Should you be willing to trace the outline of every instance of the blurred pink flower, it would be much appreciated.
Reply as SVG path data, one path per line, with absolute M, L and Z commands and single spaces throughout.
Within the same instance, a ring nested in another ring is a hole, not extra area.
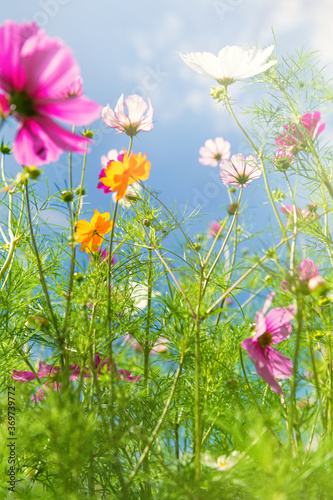
M 282 289 L 292 291 L 293 285 L 299 288 L 300 287 L 303 292 L 308 293 L 315 290 L 320 284 L 324 284 L 325 282 L 321 276 L 319 275 L 318 268 L 315 264 L 311 259 L 303 259 L 300 266 L 296 266 L 295 271 L 295 276 L 289 275 L 281 284 Z M 312 281 L 311 286 L 309 286 L 311 279 Z M 314 278 L 317 278 L 315 283 Z M 313 287 L 313 290 L 310 288 Z
M 125 133 L 130 136 L 135 136 L 140 131 L 149 131 L 153 129 L 153 110 L 150 99 L 147 97 L 149 108 L 141 96 L 137 95 L 131 95 L 126 98 L 125 102 L 127 109 L 127 115 L 124 108 L 124 99 L 122 94 L 115 107 L 114 111 L 110 108 L 109 103 L 102 111 L 102 119 L 108 126 L 114 128 L 121 133 Z
M 221 225 L 220 223 L 216 221 L 212 221 L 209 225 L 208 233 L 208 237 L 211 238 L 215 238 L 219 231 L 221 227 Z M 222 234 L 221 232 L 220 236 L 221 238 L 221 234 Z
M 70 50 L 57 38 L 51 38 L 34 23 L 25 23 L 21 24 L 7 20 L 0 28 L 0 88 L 4 93 L 1 97 L 2 108 L 5 97 L 11 110 L 11 115 L 17 119 L 20 125 L 13 147 L 14 156 L 17 162 L 26 166 L 38 166 L 52 162 L 57 161 L 62 151 L 86 152 L 88 138 L 76 135 L 59 125 L 52 117 L 74 125 L 87 125 L 100 116 L 101 107 L 96 103 L 83 96 L 73 96 L 69 98 L 67 91 L 69 87 L 79 76 L 79 67 L 73 58 Z
M 277 169 L 281 171 L 285 171 L 289 168 L 293 161 L 294 157 L 294 155 L 288 150 L 283 148 L 279 148 L 273 161 Z
M 202 146 L 199 151 L 200 156 L 199 161 L 201 164 L 206 165 L 213 167 L 217 167 L 221 159 L 230 159 L 230 143 L 221 137 L 214 138 L 214 140 L 210 139 L 205 142 L 205 146 Z
M 73 97 L 82 96 L 83 94 L 83 89 L 82 85 L 83 83 L 82 78 L 81 76 L 77 76 L 69 86 L 66 90 L 65 97 Z
M 247 339 L 242 342 L 242 347 L 247 351 L 249 356 L 254 362 L 258 375 L 269 384 L 273 391 L 283 396 L 285 396 L 275 377 L 282 379 L 290 378 L 292 371 L 292 364 L 291 360 L 272 347 L 271 344 L 277 344 L 290 337 L 292 331 L 292 327 L 290 322 L 294 316 L 294 311 L 293 307 L 272 309 L 265 317 L 265 315 L 270 307 L 275 294 L 273 291 L 267 298 L 262 310 L 256 313 L 255 324 L 255 331 L 253 337 Z
M 226 159 L 222 159 L 220 165 L 220 176 L 222 180 L 223 184 L 235 184 L 237 187 L 244 186 L 246 187 L 251 181 L 259 178 L 261 174 L 261 170 L 258 168 L 257 161 L 255 157 L 251 155 L 245 158 L 243 154 L 236 154 L 231 157 L 231 160 Z
M 96 257 L 99 261 L 101 261 L 108 259 L 109 253 L 106 249 L 101 250 L 100 248 L 99 251 L 91 254 L 87 254 L 89 255 L 89 260 L 95 260 Z M 111 261 L 111 265 L 115 265 L 116 263 L 116 259 L 115 255 L 112 255 Z M 111 287 L 112 289 L 112 284 Z
M 155 343 L 154 344 L 150 352 L 150 354 L 157 354 L 165 352 L 168 348 L 168 340 L 163 337 L 159 337 Z M 124 341 L 128 343 L 136 352 L 143 352 L 142 348 L 140 345 L 134 338 L 131 334 L 127 333 L 127 334 L 123 336 Z
M 300 222 L 310 222 L 310 221 L 318 218 L 317 214 L 313 212 L 311 212 L 307 209 L 302 209 L 298 207 L 296 207 L 297 220 Z M 281 206 L 280 209 L 288 218 L 287 225 L 287 228 L 290 223 L 293 223 L 293 207 L 292 205 L 289 205 L 285 206 Z
M 49 365 L 40 360 L 37 375 L 38 379 L 47 378 L 42 387 L 39 388 L 35 396 L 30 399 L 38 401 L 45 399 L 45 390 L 49 391 L 52 387 L 54 391 L 61 389 L 61 383 L 56 380 L 58 375 L 61 373 L 62 369 L 57 365 Z M 94 374 L 86 367 L 82 368 L 78 365 L 69 365 L 69 380 L 73 381 L 78 379 L 82 369 L 84 378 L 91 378 Z M 21 382 L 29 382 L 37 379 L 33 372 L 13 370 L 11 378 L 14 380 Z M 114 364 L 114 370 L 117 378 L 120 380 L 132 381 L 136 382 L 142 377 L 133 377 L 131 372 L 127 370 L 118 370 L 116 364 Z M 108 360 L 102 361 L 98 353 L 96 353 L 95 360 L 95 367 L 96 377 L 99 377 L 105 365 L 107 367 L 107 371 L 110 371 L 110 365 Z
M 275 142 L 278 147 L 289 150 L 293 154 L 297 154 L 302 149 L 306 148 L 306 138 L 302 130 L 294 123 L 284 125 L 286 131 L 279 136 L 277 136 Z M 320 112 L 317 111 L 305 114 L 301 119 L 301 123 L 304 128 L 306 133 L 312 141 L 325 129 L 325 123 L 320 122 L 321 116 Z

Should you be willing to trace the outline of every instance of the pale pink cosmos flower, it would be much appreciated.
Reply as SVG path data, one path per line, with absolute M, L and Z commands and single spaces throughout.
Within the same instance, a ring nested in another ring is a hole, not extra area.
M 261 174 L 261 170 L 258 168 L 257 161 L 255 157 L 251 155 L 245 158 L 243 154 L 234 154 L 230 160 L 226 159 L 222 159 L 220 165 L 220 176 L 222 180 L 223 184 L 234 184 L 238 187 L 243 186 L 247 186 L 249 182 L 259 178 Z
M 302 130 L 294 123 L 284 125 L 286 131 L 279 136 L 277 136 L 275 142 L 278 147 L 289 150 L 293 154 L 297 154 L 298 152 L 306 147 L 306 138 Z M 306 133 L 312 141 L 325 129 L 325 123 L 320 122 L 321 116 L 320 112 L 316 111 L 315 112 L 306 114 L 302 116 L 301 121 L 302 127 L 304 127 Z
M 159 337 L 152 347 L 149 354 L 153 355 L 165 352 L 168 348 L 168 340 L 163 337 Z M 123 336 L 124 341 L 130 345 L 136 352 L 143 352 L 141 345 L 137 342 L 131 334 L 127 333 L 127 334 Z
M 295 276 L 288 276 L 287 279 L 280 283 L 283 290 L 292 290 L 292 285 L 298 286 L 303 292 L 308 293 L 312 292 L 311 287 L 318 281 L 318 286 L 324 282 L 323 278 L 319 275 L 318 268 L 315 264 L 313 260 L 309 259 L 303 259 L 300 266 L 296 266 L 295 271 Z M 311 279 L 312 282 L 310 286 Z M 314 277 L 316 280 L 314 281 Z
M 213 167 L 216 167 L 222 159 L 230 159 L 230 143 L 221 137 L 218 137 L 213 140 L 209 138 L 205 143 L 205 145 L 200 148 L 199 152 L 200 156 L 199 161 L 201 164 Z
M 284 394 L 276 379 L 286 379 L 291 376 L 293 368 L 291 360 L 272 347 L 271 344 L 277 344 L 289 338 L 292 332 L 292 327 L 290 322 L 293 318 L 295 313 L 293 307 L 273 309 L 266 314 L 272 303 L 275 294 L 273 291 L 267 298 L 262 310 L 256 313 L 255 324 L 255 331 L 253 337 L 247 339 L 242 342 L 242 347 L 247 351 L 250 358 L 254 361 L 256 370 L 259 376 L 270 385 L 273 391 L 283 396 Z
M 119 133 L 125 133 L 130 136 L 136 136 L 139 131 L 149 131 L 153 129 L 153 110 L 150 99 L 147 98 L 149 107 L 140 95 L 131 95 L 126 98 L 125 102 L 127 109 L 127 113 L 125 112 L 124 105 L 124 98 L 122 93 L 115 107 L 114 111 L 110 108 L 109 103 L 102 111 L 102 118 L 106 125 L 116 129 Z
M 98 104 L 81 95 L 73 96 L 69 98 L 67 90 L 79 76 L 79 68 L 72 55 L 71 51 L 58 38 L 51 38 L 34 23 L 25 23 L 21 24 L 7 20 L 0 28 L 0 70 L 1 108 L 5 99 L 12 115 L 19 122 L 20 126 L 14 142 L 13 151 L 16 162 L 26 166 L 38 166 L 52 162 L 57 161 L 62 151 L 86 152 L 88 138 L 75 134 L 58 124 L 55 118 L 74 125 L 87 125 L 99 117 L 101 108 Z

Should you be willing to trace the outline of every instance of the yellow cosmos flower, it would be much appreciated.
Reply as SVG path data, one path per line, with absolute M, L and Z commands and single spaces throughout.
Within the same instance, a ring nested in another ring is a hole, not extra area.
M 95 208 L 94 215 L 90 222 L 83 220 L 78 221 L 77 226 L 77 231 L 74 235 L 76 241 L 81 242 L 81 251 L 85 250 L 88 253 L 97 252 L 104 239 L 104 235 L 110 232 L 114 223 L 110 220 L 110 213 L 101 213 Z
M 118 201 L 124 197 L 128 186 L 139 180 L 144 180 L 148 179 L 150 173 L 151 163 L 145 159 L 147 155 L 143 156 L 140 152 L 138 155 L 132 154 L 129 157 L 126 151 L 122 161 L 110 161 L 104 172 L 105 177 L 100 178 L 101 183 L 108 187 L 113 191 L 117 191 L 116 201 Z

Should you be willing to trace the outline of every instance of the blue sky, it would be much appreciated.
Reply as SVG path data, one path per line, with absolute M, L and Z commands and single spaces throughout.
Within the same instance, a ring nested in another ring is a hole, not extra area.
M 219 179 L 218 170 L 198 164 L 198 151 L 207 139 L 222 136 L 231 143 L 232 153 L 247 152 L 241 136 L 230 117 L 220 111 L 209 96 L 211 81 L 195 73 L 182 62 L 176 52 L 203 51 L 217 52 L 226 45 L 241 45 L 245 48 L 256 43 L 261 47 L 273 44 L 272 26 L 280 46 L 280 52 L 304 46 L 311 50 L 321 50 L 323 63 L 328 63 L 327 74 L 332 75 L 332 29 L 333 5 L 331 0 L 321 0 L 320 4 L 311 0 L 280 0 L 274 3 L 263 0 L 194 0 L 142 1 L 80 0 L 15 0 L 15 2 L 3 2 L 0 15 L 2 21 L 8 18 L 19 21 L 33 19 L 51 35 L 62 38 L 73 51 L 81 67 L 85 94 L 102 104 L 114 106 L 121 93 L 126 94 L 139 93 L 152 100 L 155 124 L 153 132 L 140 134 L 134 145 L 134 152 L 147 152 L 152 165 L 151 175 L 147 184 L 160 191 L 161 198 L 169 206 L 175 199 L 181 208 L 188 201 L 190 206 L 201 205 L 203 212 L 213 214 L 203 217 L 205 221 L 224 217 L 228 199 L 226 190 Z M 128 144 L 127 136 L 106 128 L 101 120 L 93 125 L 100 130 L 88 159 L 86 186 L 88 190 L 87 203 L 91 203 L 91 212 L 94 207 L 109 211 L 109 199 L 96 189 L 100 167 L 100 156 L 113 148 L 120 149 Z M 61 188 L 65 187 L 68 155 L 63 154 L 58 165 L 50 165 L 43 168 L 52 186 L 54 182 Z M 247 191 L 253 212 L 262 211 L 261 200 L 264 185 L 260 182 L 250 185 Z M 251 103 L 252 93 L 242 93 L 242 84 L 238 83 L 229 88 L 232 96 L 239 99 L 239 105 Z M 74 164 L 78 182 L 81 166 L 80 157 Z M 9 139 L 15 129 L 13 125 L 5 130 Z

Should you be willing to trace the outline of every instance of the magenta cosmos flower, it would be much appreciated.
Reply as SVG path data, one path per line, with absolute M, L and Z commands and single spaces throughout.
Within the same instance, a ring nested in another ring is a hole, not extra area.
M 205 142 L 205 145 L 200 148 L 199 152 L 200 156 L 199 161 L 201 164 L 213 167 L 216 167 L 222 159 L 230 159 L 230 143 L 221 137 L 214 138 L 214 140 L 210 139 Z
M 279 136 L 277 136 L 275 141 L 277 146 L 281 148 L 286 149 L 293 154 L 297 154 L 302 149 L 306 148 L 306 138 L 303 131 L 294 123 L 284 125 L 286 131 Z M 320 122 L 321 116 L 320 112 L 316 111 L 315 112 L 306 114 L 302 116 L 301 121 L 302 127 L 304 127 L 306 133 L 313 142 L 317 136 L 325 129 L 325 123 Z
M 231 157 L 231 160 L 226 159 L 222 159 L 220 165 L 220 176 L 222 180 L 223 184 L 235 184 L 237 187 L 244 186 L 246 187 L 251 181 L 259 178 L 261 174 L 261 170 L 258 168 L 257 161 L 255 157 L 251 155 L 245 158 L 243 154 L 236 154 Z
M 59 365 L 49 365 L 40 360 L 37 375 L 39 379 L 47 378 L 42 387 L 39 388 L 35 396 L 30 399 L 38 401 L 46 398 L 44 390 L 48 391 L 52 389 L 56 391 L 61 389 L 61 383 L 57 381 L 57 377 L 62 371 Z M 94 374 L 86 367 L 82 368 L 78 365 L 69 365 L 69 380 L 73 381 L 78 379 L 82 369 L 84 378 L 91 378 Z M 22 382 L 29 382 L 37 378 L 33 372 L 13 370 L 11 378 L 14 380 Z M 116 364 L 114 364 L 114 369 L 116 376 L 119 380 L 123 380 L 132 382 L 136 382 L 142 377 L 134 377 L 130 371 L 126 370 L 118 370 Z M 96 352 L 95 361 L 95 369 L 96 377 L 99 377 L 105 365 L 107 367 L 107 371 L 110 371 L 110 365 L 108 360 L 102 360 Z
M 106 177 L 106 171 L 109 165 L 114 161 L 118 161 L 122 162 L 124 157 L 124 150 L 123 152 L 119 152 L 115 149 L 111 149 L 107 154 L 108 155 L 102 155 L 101 160 L 102 168 L 99 174 L 99 179 Z M 98 189 L 103 189 L 103 190 L 105 194 L 110 193 L 112 192 L 111 188 L 107 186 L 105 186 L 100 180 L 97 186 Z
M 262 310 L 256 313 L 255 324 L 255 331 L 253 337 L 247 339 L 242 342 L 242 347 L 247 351 L 249 356 L 254 362 L 258 375 L 269 384 L 273 391 L 283 396 L 284 394 L 276 378 L 285 379 L 291 376 L 293 367 L 291 360 L 272 347 L 272 344 L 277 344 L 290 337 L 292 331 L 292 327 L 290 322 L 294 316 L 294 311 L 293 307 L 272 309 L 265 317 L 265 315 L 270 307 L 275 294 L 273 291 L 267 298 Z
M 3 92 L 0 100 L 2 109 L 6 100 L 10 110 L 10 114 L 19 121 L 20 126 L 14 142 L 13 151 L 16 161 L 21 164 L 38 166 L 58 160 L 63 150 L 68 151 L 85 152 L 87 144 L 87 139 L 81 136 L 73 134 L 68 130 L 59 125 L 52 117 L 74 125 L 87 125 L 99 117 L 101 108 L 98 104 L 81 95 L 71 93 L 74 89 L 79 92 L 79 68 L 73 58 L 70 50 L 58 39 L 48 37 L 44 31 L 38 28 L 35 23 L 25 23 L 21 24 L 7 20 L 0 28 L 0 88 Z
M 149 107 L 140 95 L 131 95 L 126 98 L 125 102 L 127 109 L 127 113 L 125 112 L 124 105 L 124 99 L 122 94 L 115 107 L 114 111 L 110 108 L 109 103 L 102 111 L 102 118 L 106 125 L 116 129 L 118 132 L 125 133 L 130 136 L 135 136 L 140 131 L 149 131 L 153 129 L 153 110 L 149 97 L 148 100 Z

